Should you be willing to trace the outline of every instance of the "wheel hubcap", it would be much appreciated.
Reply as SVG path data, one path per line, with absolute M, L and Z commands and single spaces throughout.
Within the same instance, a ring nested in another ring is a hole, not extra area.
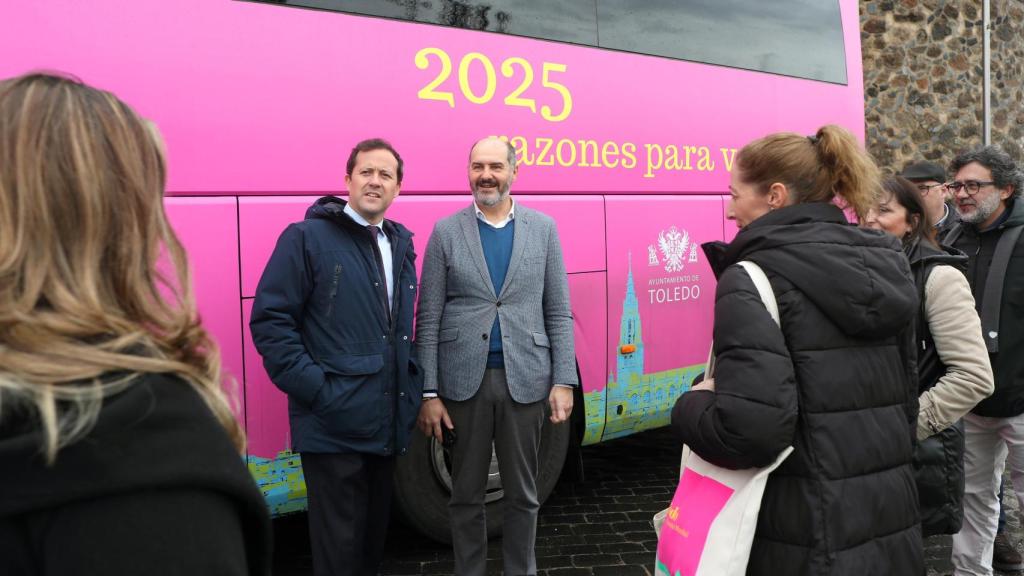
M 439 441 L 430 438 L 431 448 L 430 452 L 432 468 L 436 477 L 450 495 L 452 489 L 451 466 L 451 456 L 449 451 L 445 449 Z M 492 444 L 492 449 L 485 494 L 485 503 L 491 503 L 503 498 L 503 492 L 496 455 Z

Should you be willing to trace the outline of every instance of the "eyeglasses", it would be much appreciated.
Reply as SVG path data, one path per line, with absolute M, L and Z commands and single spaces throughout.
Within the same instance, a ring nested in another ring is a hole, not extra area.
M 994 184 L 994 181 L 983 181 L 969 180 L 964 182 L 954 181 L 946 184 L 947 188 L 954 193 L 959 193 L 961 189 L 966 189 L 968 195 L 973 195 L 978 193 L 982 187 Z
M 930 191 L 932 189 L 937 187 L 945 189 L 948 185 L 941 183 L 937 184 L 930 184 L 932 185 L 924 184 L 916 184 L 917 190 L 923 195 L 927 195 Z

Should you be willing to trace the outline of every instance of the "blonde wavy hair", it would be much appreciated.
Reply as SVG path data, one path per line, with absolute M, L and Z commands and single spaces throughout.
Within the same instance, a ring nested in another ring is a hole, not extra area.
M 70 78 L 49 74 L 30 74 L 0 82 L 0 418 L 15 411 L 27 413 L 42 431 L 42 451 L 52 464 L 60 449 L 87 433 L 98 418 L 103 399 L 132 385 L 141 374 L 177 374 L 197 391 L 238 448 L 244 452 L 244 433 L 231 411 L 222 387 L 219 349 L 201 325 L 192 294 L 186 256 L 165 215 L 163 201 L 166 172 L 162 143 L 154 126 L 113 95 Z
M 881 189 L 881 176 L 877 165 L 849 131 L 837 125 L 824 125 L 812 136 L 805 136 L 794 133 L 775 133 L 749 143 L 737 153 L 736 162 L 742 181 L 759 186 L 765 194 L 774 182 L 783 183 L 792 193 L 792 203 L 839 201 L 841 207 L 853 209 L 860 221 L 864 220 L 870 208 L 874 206 Z

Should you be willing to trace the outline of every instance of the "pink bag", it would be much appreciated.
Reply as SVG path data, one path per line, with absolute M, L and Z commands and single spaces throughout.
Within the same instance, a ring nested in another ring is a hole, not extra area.
M 745 574 L 763 494 L 769 474 L 777 468 L 794 449 L 788 446 L 768 467 L 739 470 L 730 470 L 708 463 L 684 446 L 681 466 L 682 474 L 670 507 L 655 517 L 656 526 L 661 519 L 655 571 L 656 576 L 741 576 Z
M 691 469 L 684 468 L 673 500 L 666 514 L 659 537 L 658 556 L 658 569 L 662 569 L 668 574 L 696 574 L 710 529 L 713 522 L 734 492 L 733 489 L 709 477 L 701 475 Z

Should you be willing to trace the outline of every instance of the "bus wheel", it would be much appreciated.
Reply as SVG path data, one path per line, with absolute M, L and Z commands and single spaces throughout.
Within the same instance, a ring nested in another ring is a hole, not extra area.
M 451 492 L 451 456 L 437 441 L 414 430 L 408 452 L 397 459 L 395 478 L 395 504 L 410 525 L 428 537 L 443 543 L 451 543 L 451 532 L 447 505 Z M 556 426 L 545 420 L 539 452 L 538 496 L 541 504 L 547 499 L 558 480 L 567 452 L 571 428 L 565 423 Z M 502 509 L 503 491 L 496 458 L 492 448 L 492 457 L 485 496 L 488 538 L 500 536 L 502 528 Z

